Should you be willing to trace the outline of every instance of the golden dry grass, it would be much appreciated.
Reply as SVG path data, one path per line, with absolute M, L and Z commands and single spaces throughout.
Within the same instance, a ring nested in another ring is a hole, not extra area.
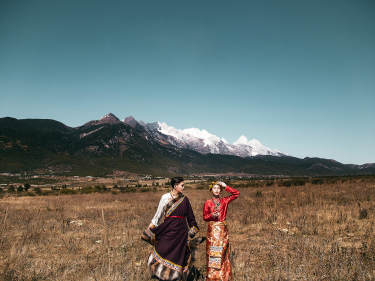
M 375 183 L 366 181 L 354 181 L 341 184 L 309 185 L 298 187 L 286 187 L 242 188 L 240 198 L 231 203 L 227 217 L 231 243 L 231 256 L 235 280 L 375 280 L 375 239 L 374 235 Z M 150 221 L 163 191 L 145 193 L 97 194 L 33 197 L 5 197 L 0 200 L 0 280 L 149 280 L 146 262 L 150 250 L 149 246 L 139 239 L 140 234 Z M 201 229 L 200 235 L 205 235 L 206 226 L 202 219 L 202 208 L 204 201 L 211 195 L 205 190 L 186 189 L 185 193 L 190 199 L 199 225 Z M 204 244 L 198 249 L 196 266 L 204 273 L 205 269 Z M 360 208 L 367 210 L 367 215 L 360 216 Z

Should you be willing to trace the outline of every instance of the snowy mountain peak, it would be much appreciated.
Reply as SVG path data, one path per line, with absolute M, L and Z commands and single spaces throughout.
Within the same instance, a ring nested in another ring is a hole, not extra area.
M 157 124 L 159 128 L 158 130 L 162 133 L 166 135 L 170 135 L 176 137 L 178 139 L 182 138 L 183 134 L 180 131 L 173 127 L 168 125 L 164 122 L 162 122 L 158 121 Z
M 158 122 L 159 127 L 159 131 L 164 134 L 172 136 L 183 142 L 188 141 L 186 142 L 193 141 L 203 141 L 204 145 L 206 146 L 210 146 L 215 145 L 220 142 L 228 143 L 225 139 L 220 138 L 215 135 L 210 133 L 206 130 L 202 130 L 198 128 L 191 128 L 180 130 L 168 125 L 164 122 Z
M 226 140 L 208 132 L 207 130 L 197 128 L 177 129 L 164 122 L 158 122 L 148 126 L 154 130 L 156 130 L 162 134 L 168 136 L 169 142 L 180 147 L 192 149 L 201 153 L 208 153 L 221 154 L 236 155 L 242 157 L 246 157 L 260 155 L 272 155 L 279 156 L 283 154 L 278 151 L 271 149 L 265 146 L 259 141 L 255 139 L 248 140 L 246 136 L 240 136 L 239 139 L 232 144 L 229 144 Z
M 243 135 L 239 137 L 238 140 L 233 143 L 235 145 L 242 145 L 259 146 L 263 146 L 259 140 L 252 138 L 254 139 L 248 140 L 246 136 Z
M 238 138 L 238 140 L 233 143 L 234 145 L 243 144 L 247 145 L 248 144 L 248 140 L 246 136 L 242 135 Z
M 248 140 L 245 135 L 244 137 L 243 135 L 238 138 L 238 140 L 233 143 L 233 145 L 241 147 L 243 146 L 247 147 L 251 147 L 252 149 L 250 153 L 251 156 L 262 155 L 276 155 L 274 156 L 281 155 L 280 151 L 274 150 L 273 150 L 265 146 L 258 140 L 253 138 L 254 139 Z

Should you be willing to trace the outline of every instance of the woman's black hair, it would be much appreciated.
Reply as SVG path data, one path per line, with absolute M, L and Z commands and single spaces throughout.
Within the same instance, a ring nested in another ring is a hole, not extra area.
M 183 177 L 173 177 L 170 182 L 172 188 L 174 188 L 175 185 L 177 185 L 183 181 L 184 181 Z

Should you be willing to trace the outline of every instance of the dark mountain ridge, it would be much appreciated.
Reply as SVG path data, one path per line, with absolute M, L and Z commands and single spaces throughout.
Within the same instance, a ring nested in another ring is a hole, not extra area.
M 318 158 L 306 158 L 302 159 L 289 156 L 258 156 L 242 158 L 237 156 L 216 154 L 202 154 L 192 150 L 179 148 L 168 142 L 168 137 L 161 134 L 156 135 L 131 116 L 122 121 L 112 114 L 108 114 L 101 119 L 88 122 L 81 126 L 73 128 L 55 120 L 45 119 L 17 119 L 9 117 L 0 118 L 0 172 L 13 172 L 43 170 L 53 173 L 60 173 L 82 175 L 103 175 L 110 174 L 115 170 L 125 170 L 131 172 L 168 176 L 178 174 L 229 173 L 244 173 L 258 175 L 311 176 L 375 174 L 375 164 L 354 165 L 340 163 L 334 160 Z

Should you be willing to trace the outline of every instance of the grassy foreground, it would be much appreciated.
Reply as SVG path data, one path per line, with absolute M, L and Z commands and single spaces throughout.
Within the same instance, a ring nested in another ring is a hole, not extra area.
M 227 217 L 231 244 L 231 256 L 235 280 L 375 280 L 375 182 L 357 180 L 343 183 L 286 187 L 272 186 L 260 188 L 240 188 L 241 196 L 230 205 Z M 150 221 L 156 209 L 160 197 L 166 191 L 135 193 L 65 195 L 61 196 L 5 197 L 0 200 L 0 280 L 149 280 L 146 261 L 151 248 L 138 238 Z M 199 234 L 205 236 L 206 226 L 202 219 L 203 202 L 211 196 L 207 190 L 186 189 L 185 193 L 190 199 L 201 230 Z M 205 244 L 198 248 L 196 266 L 205 273 Z

